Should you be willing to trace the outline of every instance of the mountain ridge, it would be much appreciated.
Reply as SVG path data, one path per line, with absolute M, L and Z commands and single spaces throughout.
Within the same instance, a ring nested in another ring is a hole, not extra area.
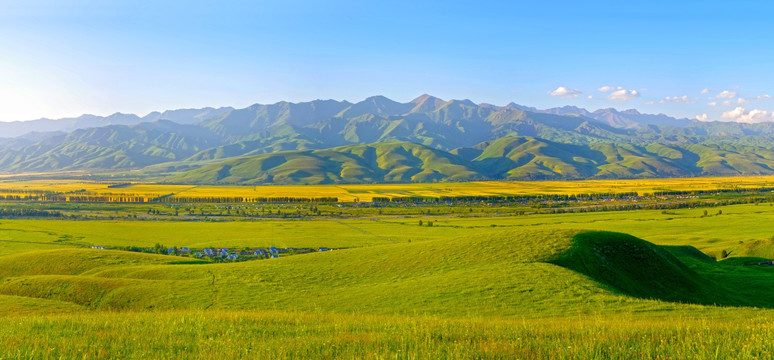
M 726 176 L 774 174 L 774 150 L 758 147 L 742 147 L 718 145 L 672 145 L 652 144 L 645 146 L 605 143 L 586 145 L 564 144 L 531 137 L 505 137 L 470 148 L 461 148 L 448 152 L 409 142 L 391 142 L 351 145 L 325 149 L 285 151 L 229 158 L 164 178 L 163 182 L 202 184 L 305 184 L 374 183 L 498 180 L 557 180 L 710 176 Z
M 117 112 L 110 115 L 104 116 L 85 114 L 79 116 L 54 119 L 44 118 L 20 121 L 0 122 L 0 133 L 6 138 L 13 138 L 31 132 L 61 131 L 70 132 L 74 130 L 92 127 L 115 125 L 132 125 L 143 122 L 151 122 L 159 120 L 168 120 L 183 124 L 192 124 L 206 120 L 224 113 L 240 109 L 229 107 L 206 107 L 202 108 L 187 108 L 171 110 L 155 111 L 142 116 Z M 297 105 L 334 101 L 347 106 L 355 105 L 377 99 L 394 103 L 401 111 L 389 113 L 393 115 L 434 111 L 446 103 L 456 101 L 468 102 L 472 105 L 497 110 L 512 109 L 540 113 L 548 113 L 557 115 L 576 114 L 593 118 L 606 116 L 615 117 L 627 116 L 648 117 L 666 122 L 676 122 L 682 124 L 688 124 L 694 120 L 679 119 L 663 114 L 645 114 L 633 109 L 620 111 L 613 108 L 599 109 L 591 111 L 573 106 L 567 106 L 544 109 L 520 105 L 512 102 L 504 106 L 500 106 L 484 103 L 476 104 L 467 99 L 446 101 L 428 94 L 423 94 L 407 103 L 399 103 L 381 95 L 371 96 L 358 103 L 351 103 L 347 101 L 323 100 L 315 100 L 304 102 L 292 102 L 282 101 L 272 104 L 254 104 L 242 109 L 260 106 Z
M 292 152 L 299 164 L 311 164 L 312 168 L 297 167 L 301 172 L 291 176 L 281 168 L 268 171 L 261 164 L 252 176 L 244 172 L 252 166 L 243 165 L 241 175 L 229 179 L 236 182 L 255 181 L 265 183 L 275 178 L 286 182 L 454 181 L 468 179 L 557 179 L 754 174 L 774 174 L 774 164 L 769 164 L 770 149 L 774 148 L 774 123 L 748 124 L 721 122 L 704 122 L 672 118 L 662 114 L 643 114 L 636 110 L 601 109 L 592 112 L 573 106 L 540 110 L 511 103 L 505 106 L 475 103 L 467 99 L 445 100 L 424 94 L 407 103 L 400 103 L 378 94 L 356 103 L 333 100 L 318 100 L 296 103 L 282 101 L 271 104 L 254 104 L 242 109 L 224 108 L 185 109 L 151 113 L 142 118 L 129 114 L 116 113 L 108 120 L 122 123 L 71 130 L 35 132 L 9 139 L 0 139 L 0 172 L 9 173 L 74 170 L 103 171 L 150 169 L 146 172 L 163 173 L 160 169 L 187 171 L 240 158 L 270 156 L 278 152 Z M 374 163 L 355 151 L 358 146 L 384 152 L 390 148 L 403 154 L 402 158 L 388 163 L 400 164 L 401 172 L 394 172 L 394 166 Z M 208 177 L 209 181 L 220 182 L 231 175 L 219 178 Z M 87 115 L 88 121 L 109 121 Z

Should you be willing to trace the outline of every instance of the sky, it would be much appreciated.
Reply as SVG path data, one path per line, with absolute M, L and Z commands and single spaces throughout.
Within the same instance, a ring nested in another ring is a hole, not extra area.
M 770 39 L 774 2 L 653 1 L 641 2 L 603 1 L 300 1 L 176 1 L 0 0 L 0 121 L 71 117 L 85 114 L 107 115 L 118 112 L 142 115 L 157 110 L 227 106 L 239 107 L 285 100 L 296 102 L 323 99 L 358 101 L 375 94 L 406 103 L 424 92 L 444 99 L 469 99 L 475 102 L 503 105 L 511 102 L 541 108 L 571 105 L 594 109 L 610 107 L 696 119 L 749 122 L 774 121 L 774 48 Z

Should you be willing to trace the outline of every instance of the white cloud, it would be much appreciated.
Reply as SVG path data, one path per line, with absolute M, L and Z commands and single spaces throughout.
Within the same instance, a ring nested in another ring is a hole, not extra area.
M 695 119 L 701 121 L 706 121 L 708 119 L 708 115 L 706 113 L 702 113 L 704 114 L 698 115 L 695 118 Z
M 725 119 L 731 119 L 741 123 L 756 123 L 770 121 L 774 121 L 774 114 L 768 111 L 759 109 L 755 109 L 748 111 L 742 107 L 736 107 L 735 109 L 729 110 L 723 113 L 721 117 Z
M 707 105 L 715 107 L 713 106 L 717 106 L 717 102 L 716 101 L 712 101 L 708 103 L 707 104 Z
M 645 91 L 648 89 L 633 90 L 629 90 L 624 88 L 620 86 L 615 87 L 606 85 L 598 88 L 597 90 L 604 93 L 610 93 L 606 98 L 610 100 L 621 101 L 628 101 L 638 97 L 640 97 L 641 91 Z
M 725 106 L 729 106 L 732 105 L 732 101 L 730 100 L 726 100 L 721 103 L 721 104 Z
M 727 119 L 736 119 L 743 115 L 745 113 L 745 109 L 742 107 L 737 107 L 734 109 L 723 112 L 721 116 L 722 118 Z
M 751 123 L 759 122 L 770 121 L 774 120 L 771 113 L 765 110 L 754 109 L 742 117 L 737 121 Z
M 593 99 L 593 96 L 592 95 L 588 95 L 588 99 Z
M 704 89 L 700 91 L 700 94 L 707 94 L 711 91 L 708 88 L 704 88 Z
M 736 103 L 739 104 L 739 105 L 748 103 L 749 101 L 745 99 L 740 97 L 740 98 L 737 99 Z
M 754 98 L 757 101 L 765 100 L 769 100 L 773 98 L 771 95 L 765 94 L 767 95 L 761 95 Z
M 575 98 L 581 95 L 583 93 L 582 92 L 576 89 L 570 89 L 563 86 L 559 86 L 559 87 L 555 89 L 555 90 L 548 93 L 549 95 L 554 96 L 566 98 Z
M 629 101 L 640 96 L 640 93 L 636 90 L 629 90 L 619 87 L 617 89 L 609 94 L 607 98 L 611 100 L 618 101 Z
M 671 97 L 667 96 L 658 102 L 662 104 L 667 103 L 693 103 L 693 99 L 689 97 L 686 95 L 678 97 L 679 96 Z
M 652 105 L 656 103 L 655 101 L 649 101 L 644 103 L 647 105 Z
M 733 98 L 737 96 L 737 92 L 733 91 L 724 90 L 716 96 L 718 97 L 716 98 Z

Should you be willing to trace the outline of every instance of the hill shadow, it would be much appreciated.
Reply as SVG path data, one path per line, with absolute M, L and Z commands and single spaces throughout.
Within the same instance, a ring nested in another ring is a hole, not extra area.
M 549 262 L 581 273 L 605 285 L 612 291 L 637 298 L 706 305 L 737 306 L 750 306 L 774 309 L 774 296 L 761 294 L 774 294 L 774 269 L 758 266 L 741 265 L 737 262 L 716 261 L 690 246 L 671 247 L 659 246 L 627 234 L 611 232 L 594 231 L 579 233 L 573 237 L 571 248 Z

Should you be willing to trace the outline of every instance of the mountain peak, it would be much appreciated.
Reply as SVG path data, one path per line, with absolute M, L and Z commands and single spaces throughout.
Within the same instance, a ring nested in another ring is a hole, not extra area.
M 459 104 L 467 106 L 473 106 L 473 107 L 477 106 L 475 103 L 468 99 L 459 100 L 455 99 L 452 100 L 447 103 L 450 104 Z
M 444 100 L 435 97 L 428 94 L 423 94 L 410 102 L 410 104 L 414 104 L 413 109 L 412 107 L 411 112 L 430 112 L 434 111 L 441 106 L 446 103 Z
M 529 107 L 522 105 L 517 104 L 514 102 L 509 102 L 503 109 L 509 110 L 530 111 L 534 112 L 538 110 L 537 109 L 533 107 Z
M 443 101 L 431 95 L 425 93 L 416 98 L 411 101 L 411 103 L 416 104 L 425 103 L 423 102 L 429 101 L 433 101 L 438 100 Z
M 365 99 L 364 101 L 377 102 L 383 102 L 385 101 L 392 102 L 394 101 L 382 95 L 374 95 L 376 96 L 371 96 Z
M 369 97 L 357 103 L 352 104 L 338 114 L 336 115 L 339 117 L 353 117 L 366 114 L 383 115 L 397 115 L 405 113 L 410 104 L 401 104 L 381 95 Z

